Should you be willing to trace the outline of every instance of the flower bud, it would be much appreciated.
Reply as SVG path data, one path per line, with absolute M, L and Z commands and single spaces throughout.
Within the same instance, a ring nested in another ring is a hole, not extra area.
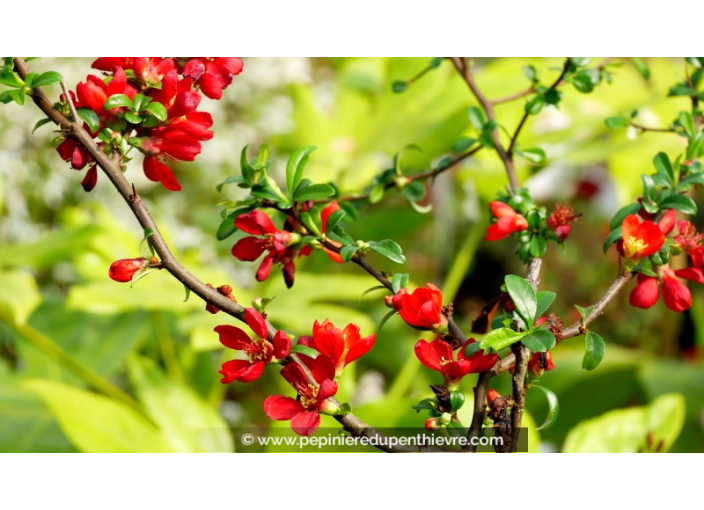
M 127 282 L 131 281 L 135 273 L 142 269 L 147 263 L 147 259 L 143 258 L 135 258 L 133 259 L 123 259 L 115 261 L 110 267 L 109 272 L 109 277 L 115 281 L 120 282 Z
M 501 394 L 497 391 L 492 388 L 488 390 L 487 398 L 487 402 L 490 404 L 496 399 L 501 397 Z
M 425 425 L 426 430 L 431 431 L 435 431 L 439 430 L 441 425 L 440 426 L 439 419 L 437 418 L 428 418 L 430 419 L 426 420 Z

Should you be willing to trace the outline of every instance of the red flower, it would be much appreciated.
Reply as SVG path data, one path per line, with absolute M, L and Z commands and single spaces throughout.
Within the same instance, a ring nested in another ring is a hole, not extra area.
M 489 204 L 493 214 L 499 221 L 489 226 L 487 230 L 487 234 L 484 240 L 492 241 L 496 241 L 504 238 L 515 232 L 526 230 L 528 226 L 527 220 L 521 215 L 516 212 L 508 205 L 502 202 L 494 201 Z
M 408 289 L 404 287 L 400 289 L 396 294 L 392 295 L 388 295 L 384 298 L 386 306 L 395 310 L 398 311 L 401 309 L 401 304 L 402 296 L 410 294 L 409 293 Z
M 411 326 L 421 329 L 427 329 L 440 332 L 446 329 L 447 325 L 447 320 L 442 313 L 442 292 L 433 283 L 428 283 L 425 287 L 419 288 L 410 293 L 400 294 L 399 312 L 402 319 Z
M 232 57 L 201 57 L 190 59 L 186 64 L 183 71 L 184 76 L 192 78 L 197 84 L 206 96 L 212 99 L 221 99 L 223 89 L 230 85 L 234 75 L 240 74 L 243 68 L 243 64 L 240 59 Z
M 491 387 L 488 391 L 487 396 L 487 403 L 490 404 L 497 398 L 501 398 L 501 394 L 497 391 L 492 388 Z
M 77 107 L 86 107 L 91 109 L 103 120 L 111 120 L 120 109 L 114 108 L 107 111 L 104 108 L 105 103 L 110 96 L 117 94 L 125 94 L 133 100 L 138 91 L 137 88 L 127 82 L 125 71 L 121 68 L 116 68 L 114 75 L 111 80 L 107 85 L 101 78 L 91 75 L 88 76 L 86 82 L 79 83 L 76 88 L 76 94 L 78 98 Z
M 459 349 L 458 360 L 454 360 L 452 346 L 440 338 L 429 343 L 424 340 L 418 341 L 415 346 L 416 355 L 423 365 L 442 374 L 445 380 L 445 385 L 449 388 L 457 388 L 463 377 L 470 373 L 478 373 L 490 370 L 498 360 L 498 354 L 483 355 L 483 349 L 466 359 L 464 351 L 469 344 L 474 343 L 475 339 L 470 339 Z
M 345 366 L 367 353 L 374 346 L 376 335 L 374 334 L 362 338 L 360 334 L 360 327 L 354 324 L 349 324 L 342 330 L 326 319 L 322 324 L 316 320 L 313 327 L 313 337 L 301 337 L 299 343 L 313 348 L 331 359 L 335 365 L 337 375 L 341 374 Z
M 538 377 L 542 376 L 543 372 L 552 370 L 555 366 L 552 360 L 552 355 L 550 351 L 544 353 L 538 352 L 534 353 L 529 360 L 527 370 L 535 376 Z
M 281 374 L 293 387 L 299 393 L 296 399 L 280 395 L 269 396 L 264 402 L 264 411 L 272 420 L 291 420 L 291 427 L 294 432 L 300 435 L 309 436 L 313 434 L 320 424 L 320 413 L 328 411 L 337 406 L 326 400 L 337 392 L 338 386 L 334 380 L 335 374 L 335 368 L 333 362 L 326 356 L 321 354 L 314 360 L 301 355 L 317 384 L 310 383 L 302 367 L 295 363 L 290 363 L 282 369 Z
M 682 220 L 677 223 L 679 235 L 673 237 L 674 244 L 682 250 L 691 254 L 693 252 L 701 252 L 701 242 L 704 237 L 704 234 L 699 234 L 695 226 L 688 221 Z
M 145 174 L 150 180 L 161 183 L 166 188 L 173 191 L 178 191 L 182 189 L 171 170 L 164 162 L 174 162 L 178 160 L 187 161 L 193 161 L 201 150 L 201 143 L 177 128 L 168 128 L 160 131 L 157 135 L 141 139 L 140 150 L 146 154 L 143 166 Z
M 660 278 L 639 274 L 637 278 L 638 283 L 631 292 L 629 299 L 630 304 L 635 307 L 646 309 L 651 307 L 656 303 L 659 296 L 659 283 L 662 283 L 663 300 L 669 309 L 676 312 L 681 312 L 690 308 L 692 299 L 690 289 L 676 277 L 682 278 L 704 284 L 704 272 L 697 268 L 688 268 L 673 270 L 667 266 L 661 266 L 658 270 Z
M 148 259 L 144 258 L 136 258 L 132 259 L 124 259 L 118 260 L 112 263 L 109 270 L 109 277 L 115 281 L 120 282 L 130 282 L 136 272 L 140 270 L 148 263 Z
M 265 319 L 259 312 L 252 308 L 246 308 L 245 313 L 245 319 L 250 328 L 254 331 L 258 338 L 251 338 L 242 330 L 236 327 L 228 325 L 220 325 L 214 329 L 219 335 L 220 342 L 225 346 L 232 349 L 242 351 L 247 355 L 247 360 L 233 360 L 225 362 L 219 372 L 224 376 L 221 381 L 224 385 L 233 381 L 250 382 L 258 378 L 262 373 L 266 364 L 276 360 L 282 359 L 288 356 L 291 346 L 291 342 L 288 336 L 282 331 L 278 331 L 274 338 L 273 345 L 267 339 L 267 327 Z
M 289 246 L 294 243 L 294 234 L 285 230 L 281 231 L 276 228 L 269 217 L 263 211 L 255 210 L 249 213 L 240 215 L 236 218 L 234 223 L 236 227 L 251 235 L 240 240 L 232 247 L 232 255 L 242 261 L 256 261 L 265 251 L 269 252 L 261 263 L 256 274 L 256 280 L 261 281 L 266 280 L 274 262 L 282 263 L 284 270 L 284 276 L 286 284 L 289 288 L 293 285 L 295 268 L 293 260 L 296 252 Z
M 623 255 L 627 260 L 636 262 L 643 258 L 651 256 L 661 249 L 665 241 L 665 235 L 662 229 L 657 225 L 651 221 L 647 220 L 641 223 L 638 216 L 633 214 L 628 216 L 623 220 L 622 227 L 622 247 Z
M 571 223 L 581 215 L 574 213 L 574 210 L 569 203 L 558 203 L 556 206 L 555 211 L 548 217 L 547 222 L 548 227 L 556 231 L 557 241 L 561 243 L 568 237 L 571 230 Z

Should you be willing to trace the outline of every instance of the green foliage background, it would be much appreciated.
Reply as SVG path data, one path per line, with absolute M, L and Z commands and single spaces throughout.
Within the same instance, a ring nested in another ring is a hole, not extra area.
M 254 384 L 221 386 L 217 369 L 233 354 L 222 349 L 212 327 L 233 321 L 223 314 L 209 315 L 196 297 L 184 302 L 184 288 L 166 273 L 155 272 L 131 288 L 108 279 L 107 270 L 113 260 L 136 256 L 143 232 L 103 175 L 93 193 L 85 194 L 79 184 L 82 175 L 69 169 L 52 148 L 49 125 L 29 134 L 42 115 L 29 104 L 23 108 L 13 104 L 0 107 L 0 451 L 230 451 L 235 447 L 227 427 L 287 427 L 287 423 L 272 423 L 261 410 L 265 396 L 292 391 L 272 367 Z M 343 191 L 358 191 L 392 163 L 393 154 L 411 144 L 423 149 L 403 157 L 409 171 L 422 171 L 449 153 L 458 137 L 473 134 L 466 111 L 475 102 L 448 62 L 422 78 L 402 94 L 392 93 L 391 82 L 413 76 L 427 65 L 428 59 L 245 59 L 245 69 L 220 101 L 203 108 L 213 113 L 215 137 L 193 164 L 179 164 L 176 172 L 185 190 L 174 194 L 145 179 L 138 160 L 127 169 L 180 261 L 204 282 L 231 285 L 240 304 L 258 296 L 277 297 L 268 309 L 273 323 L 296 335 L 310 334 L 313 321 L 328 318 L 340 327 L 354 321 L 365 335 L 376 331 L 386 311 L 379 291 L 360 296 L 376 282 L 352 265 L 337 266 L 318 253 L 297 262 L 295 287 L 287 291 L 278 269 L 261 285 L 254 281 L 255 264 L 238 262 L 228 253 L 236 237 L 218 243 L 219 201 L 239 197 L 236 186 L 216 192 L 215 185 L 238 172 L 239 153 L 244 145 L 268 142 L 274 151 L 275 168 L 282 177 L 286 156 L 303 145 L 317 145 L 305 174 L 315 181 L 335 181 Z M 645 81 L 628 61 L 613 70 L 614 82 L 585 95 L 566 85 L 560 109 L 546 108 L 530 120 L 521 137 L 521 147 L 542 147 L 549 158 L 541 167 L 521 159 L 517 171 L 537 199 L 547 205 L 573 197 L 577 183 L 597 185 L 597 195 L 573 201 L 582 218 L 574 224 L 566 252 L 552 246 L 544 260 L 543 288 L 559 294 L 552 310 L 569 323 L 578 317 L 572 304 L 588 305 L 598 299 L 618 272 L 616 257 L 600 253 L 610 216 L 640 193 L 639 174 L 652 172 L 652 157 L 660 150 L 674 156 L 684 149 L 677 135 L 608 130 L 603 119 L 638 109 L 641 124 L 666 127 L 687 99 L 666 97 L 668 88 L 684 73 L 682 59 L 650 59 L 651 80 Z M 558 345 L 553 354 L 556 368 L 540 380 L 559 397 L 561 408 L 557 424 L 532 436 L 532 448 L 550 451 L 635 451 L 647 448 L 647 432 L 676 452 L 703 450 L 704 382 L 701 351 L 704 341 L 701 287 L 696 287 L 691 312 L 677 315 L 659 304 L 648 312 L 628 307 L 627 293 L 610 305 L 605 316 L 593 326 L 607 341 L 606 360 L 593 372 L 582 371 L 583 336 Z M 394 239 L 405 249 L 413 286 L 435 281 L 456 305 L 459 324 L 467 331 L 475 313 L 497 293 L 506 273 L 523 274 L 510 241 L 484 243 L 488 203 L 507 182 L 497 155 L 486 150 L 435 180 L 431 192 L 432 214 L 420 215 L 391 190 L 380 204 L 360 208 L 358 221 L 346 229 L 359 239 Z M 374 350 L 347 369 L 340 383 L 340 400 L 351 402 L 356 415 L 375 426 L 420 426 L 425 420 L 410 407 L 429 394 L 437 375 L 419 365 L 412 349 L 420 335 L 395 316 L 380 330 Z M 533 63 L 548 83 L 558 75 L 561 59 L 482 59 L 477 72 L 478 83 L 491 99 L 529 87 L 521 66 Z M 33 70 L 60 70 L 71 88 L 88 73 L 90 59 L 47 59 L 31 62 Z M 520 120 L 524 100 L 497 106 L 498 121 L 510 132 Z M 530 391 L 526 405 L 535 422 L 541 423 L 548 412 L 543 392 Z M 371 262 L 389 271 L 404 269 L 371 254 Z M 506 373 L 493 383 L 500 392 L 508 391 L 511 381 Z M 470 395 L 473 381 L 470 375 L 462 384 Z

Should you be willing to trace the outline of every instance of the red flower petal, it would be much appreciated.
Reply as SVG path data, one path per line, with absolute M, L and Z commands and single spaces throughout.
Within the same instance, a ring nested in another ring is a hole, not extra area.
M 262 374 L 265 364 L 262 362 L 257 362 L 252 364 L 247 360 L 233 360 L 224 363 L 221 370 L 219 372 L 224 376 L 221 380 L 222 384 L 227 384 L 236 381 L 247 383 L 257 379 Z
M 704 272 L 698 268 L 686 268 L 673 271 L 678 277 L 697 282 L 698 283 L 704 283 Z
M 233 247 L 231 251 L 232 255 L 236 258 L 243 261 L 256 261 L 266 249 L 266 240 L 252 236 L 248 236 L 238 241 Z
M 256 273 L 255 277 L 259 282 L 264 281 L 267 279 L 273 264 L 274 258 L 274 254 L 270 253 L 263 259 Z
M 299 401 L 290 397 L 278 395 L 267 397 L 264 402 L 264 411 L 271 419 L 278 420 L 289 420 L 301 413 L 305 412 L 305 408 L 301 405 Z
M 337 381 L 326 379 L 321 381 L 318 395 L 318 402 L 321 403 L 326 399 L 336 394 L 338 388 Z
M 664 234 L 670 233 L 673 229 L 676 223 L 676 211 L 672 209 L 667 211 L 660 220 L 658 224 L 659 227 Z
M 320 415 L 315 411 L 311 411 L 309 412 L 302 412 L 291 419 L 291 429 L 297 434 L 303 436 L 310 436 L 316 431 L 320 423 Z
M 414 349 L 417 357 L 421 362 L 424 365 L 429 368 L 440 372 L 442 368 L 440 361 L 440 357 L 437 351 L 433 347 L 433 345 L 424 340 L 419 340 L 415 345 Z
M 335 376 L 335 365 L 329 357 L 323 354 L 319 354 L 310 364 L 310 369 L 315 380 L 320 384 L 326 379 L 333 380 Z
M 238 350 L 245 350 L 247 346 L 251 346 L 252 342 L 251 338 L 242 330 L 234 326 L 228 325 L 220 325 L 214 328 L 214 331 L 218 333 L 221 344 L 231 349 Z
M 666 273 L 663 277 L 662 283 L 663 287 L 663 298 L 666 305 L 670 310 L 677 312 L 681 312 L 690 308 L 692 301 L 691 294 L 687 286 L 675 278 L 670 276 Z
M 278 232 L 268 215 L 259 210 L 255 210 L 249 213 L 240 215 L 235 219 L 235 226 L 247 233 L 255 235 L 263 235 L 269 233 L 273 234 Z
M 372 334 L 356 342 L 354 345 L 350 346 L 348 353 L 347 352 L 345 363 L 348 364 L 369 352 L 374 345 L 376 337 L 376 335 Z
M 274 337 L 274 344 L 273 356 L 278 359 L 285 358 L 289 354 L 291 347 L 291 341 L 287 334 L 283 331 L 279 330 Z
M 322 210 L 321 214 L 322 228 L 322 232 L 324 233 L 326 232 L 327 224 L 328 217 L 334 212 L 340 209 L 339 203 L 338 205 L 337 201 L 333 202 Z
M 631 292 L 629 299 L 631 305 L 638 308 L 647 309 L 653 306 L 657 301 L 659 294 L 659 289 L 658 282 L 656 278 L 640 274 L 638 276 L 638 283 Z
M 256 309 L 252 308 L 245 308 L 245 319 L 248 325 L 260 338 L 265 339 L 267 338 L 267 333 L 268 333 L 266 321 L 262 315 Z

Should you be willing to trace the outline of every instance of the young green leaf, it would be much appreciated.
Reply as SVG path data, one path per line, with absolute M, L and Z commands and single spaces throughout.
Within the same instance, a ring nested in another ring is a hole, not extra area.
M 692 199 L 685 195 L 674 195 L 667 197 L 659 204 L 662 209 L 672 209 L 677 210 L 686 214 L 693 215 L 697 214 L 697 208 L 696 204 Z
M 586 335 L 586 348 L 582 364 L 582 368 L 589 371 L 595 369 L 601 362 L 605 354 L 605 342 L 601 336 L 593 332 L 589 331 Z
M 531 327 L 537 310 L 537 299 L 536 292 L 527 280 L 515 275 L 506 275 L 505 281 L 508 292 L 516 307 L 516 310 L 523 320 Z
M 542 386 L 533 384 L 530 388 L 538 388 L 543 391 L 547 399 L 548 403 L 548 415 L 545 422 L 541 426 L 536 429 L 538 430 L 545 430 L 549 428 L 556 422 L 559 412 L 559 403 L 556 395 L 550 390 Z
M 331 185 L 323 183 L 313 184 L 302 189 L 298 189 L 293 196 L 293 200 L 296 202 L 303 202 L 308 200 L 312 200 L 326 198 L 335 194 L 335 190 Z
M 641 207 L 640 203 L 636 202 L 627 205 L 617 211 L 610 223 L 610 230 L 614 230 L 615 228 L 620 227 L 625 217 L 632 214 L 636 214 L 640 211 Z
M 603 252 L 606 253 L 611 245 L 618 241 L 618 240 L 622 238 L 622 231 L 620 226 L 610 232 L 605 240 L 603 246 Z
M 107 99 L 103 107 L 106 110 L 114 108 L 121 107 L 133 108 L 133 102 L 127 95 L 123 94 L 114 94 Z
M 653 158 L 653 163 L 658 173 L 666 177 L 670 183 L 671 186 L 674 182 L 674 171 L 671 163 L 668 156 L 664 152 L 660 152 Z
M 388 239 L 376 242 L 369 242 L 370 249 L 382 255 L 399 264 L 405 264 L 406 260 L 399 245 L 393 241 Z
M 347 216 L 347 212 L 343 209 L 338 209 L 328 216 L 326 224 L 326 230 L 332 230 L 336 226 L 337 226 L 339 222 Z
M 523 339 L 526 334 L 525 332 L 516 332 L 509 328 L 502 328 L 490 331 L 480 342 L 476 342 L 468 345 L 464 355 L 471 356 L 470 351 L 473 354 L 480 349 L 486 349 L 490 348 L 497 351 L 509 346 Z M 472 349 L 468 348 L 475 347 Z
M 60 73 L 52 71 L 47 72 L 43 73 L 33 80 L 31 88 L 50 85 L 58 83 L 62 80 L 62 76 Z
M 292 353 L 301 354 L 315 359 L 319 355 L 318 351 L 310 347 L 300 344 L 296 344 L 291 347 L 290 352 Z
M 342 247 L 340 251 L 340 255 L 343 261 L 348 262 L 351 260 L 355 253 L 359 250 L 359 246 L 354 246 L 346 245 Z
M 550 331 L 543 329 L 539 329 L 524 337 L 522 340 L 523 345 L 527 347 L 532 351 L 537 352 L 546 352 L 553 348 L 556 343 L 556 339 Z
M 164 105 L 158 102 L 153 102 L 148 104 L 144 111 L 151 113 L 150 114 L 154 117 L 160 121 L 163 122 L 167 120 L 168 114 L 166 109 Z
M 537 319 L 548 309 L 553 302 L 556 297 L 556 293 L 549 291 L 537 291 L 537 306 L 536 313 L 534 318 Z
M 356 246 L 354 239 L 351 237 L 338 225 L 331 230 L 327 228 L 326 236 L 335 241 L 339 242 L 347 246 Z
M 407 286 L 409 279 L 409 274 L 399 273 L 395 273 L 391 278 L 392 286 L 394 293 L 398 293 L 400 289 Z
M 297 150 L 291 155 L 287 163 L 286 176 L 289 193 L 294 195 L 303 177 L 303 173 L 309 157 L 312 152 L 316 150 L 316 146 L 308 146 Z

